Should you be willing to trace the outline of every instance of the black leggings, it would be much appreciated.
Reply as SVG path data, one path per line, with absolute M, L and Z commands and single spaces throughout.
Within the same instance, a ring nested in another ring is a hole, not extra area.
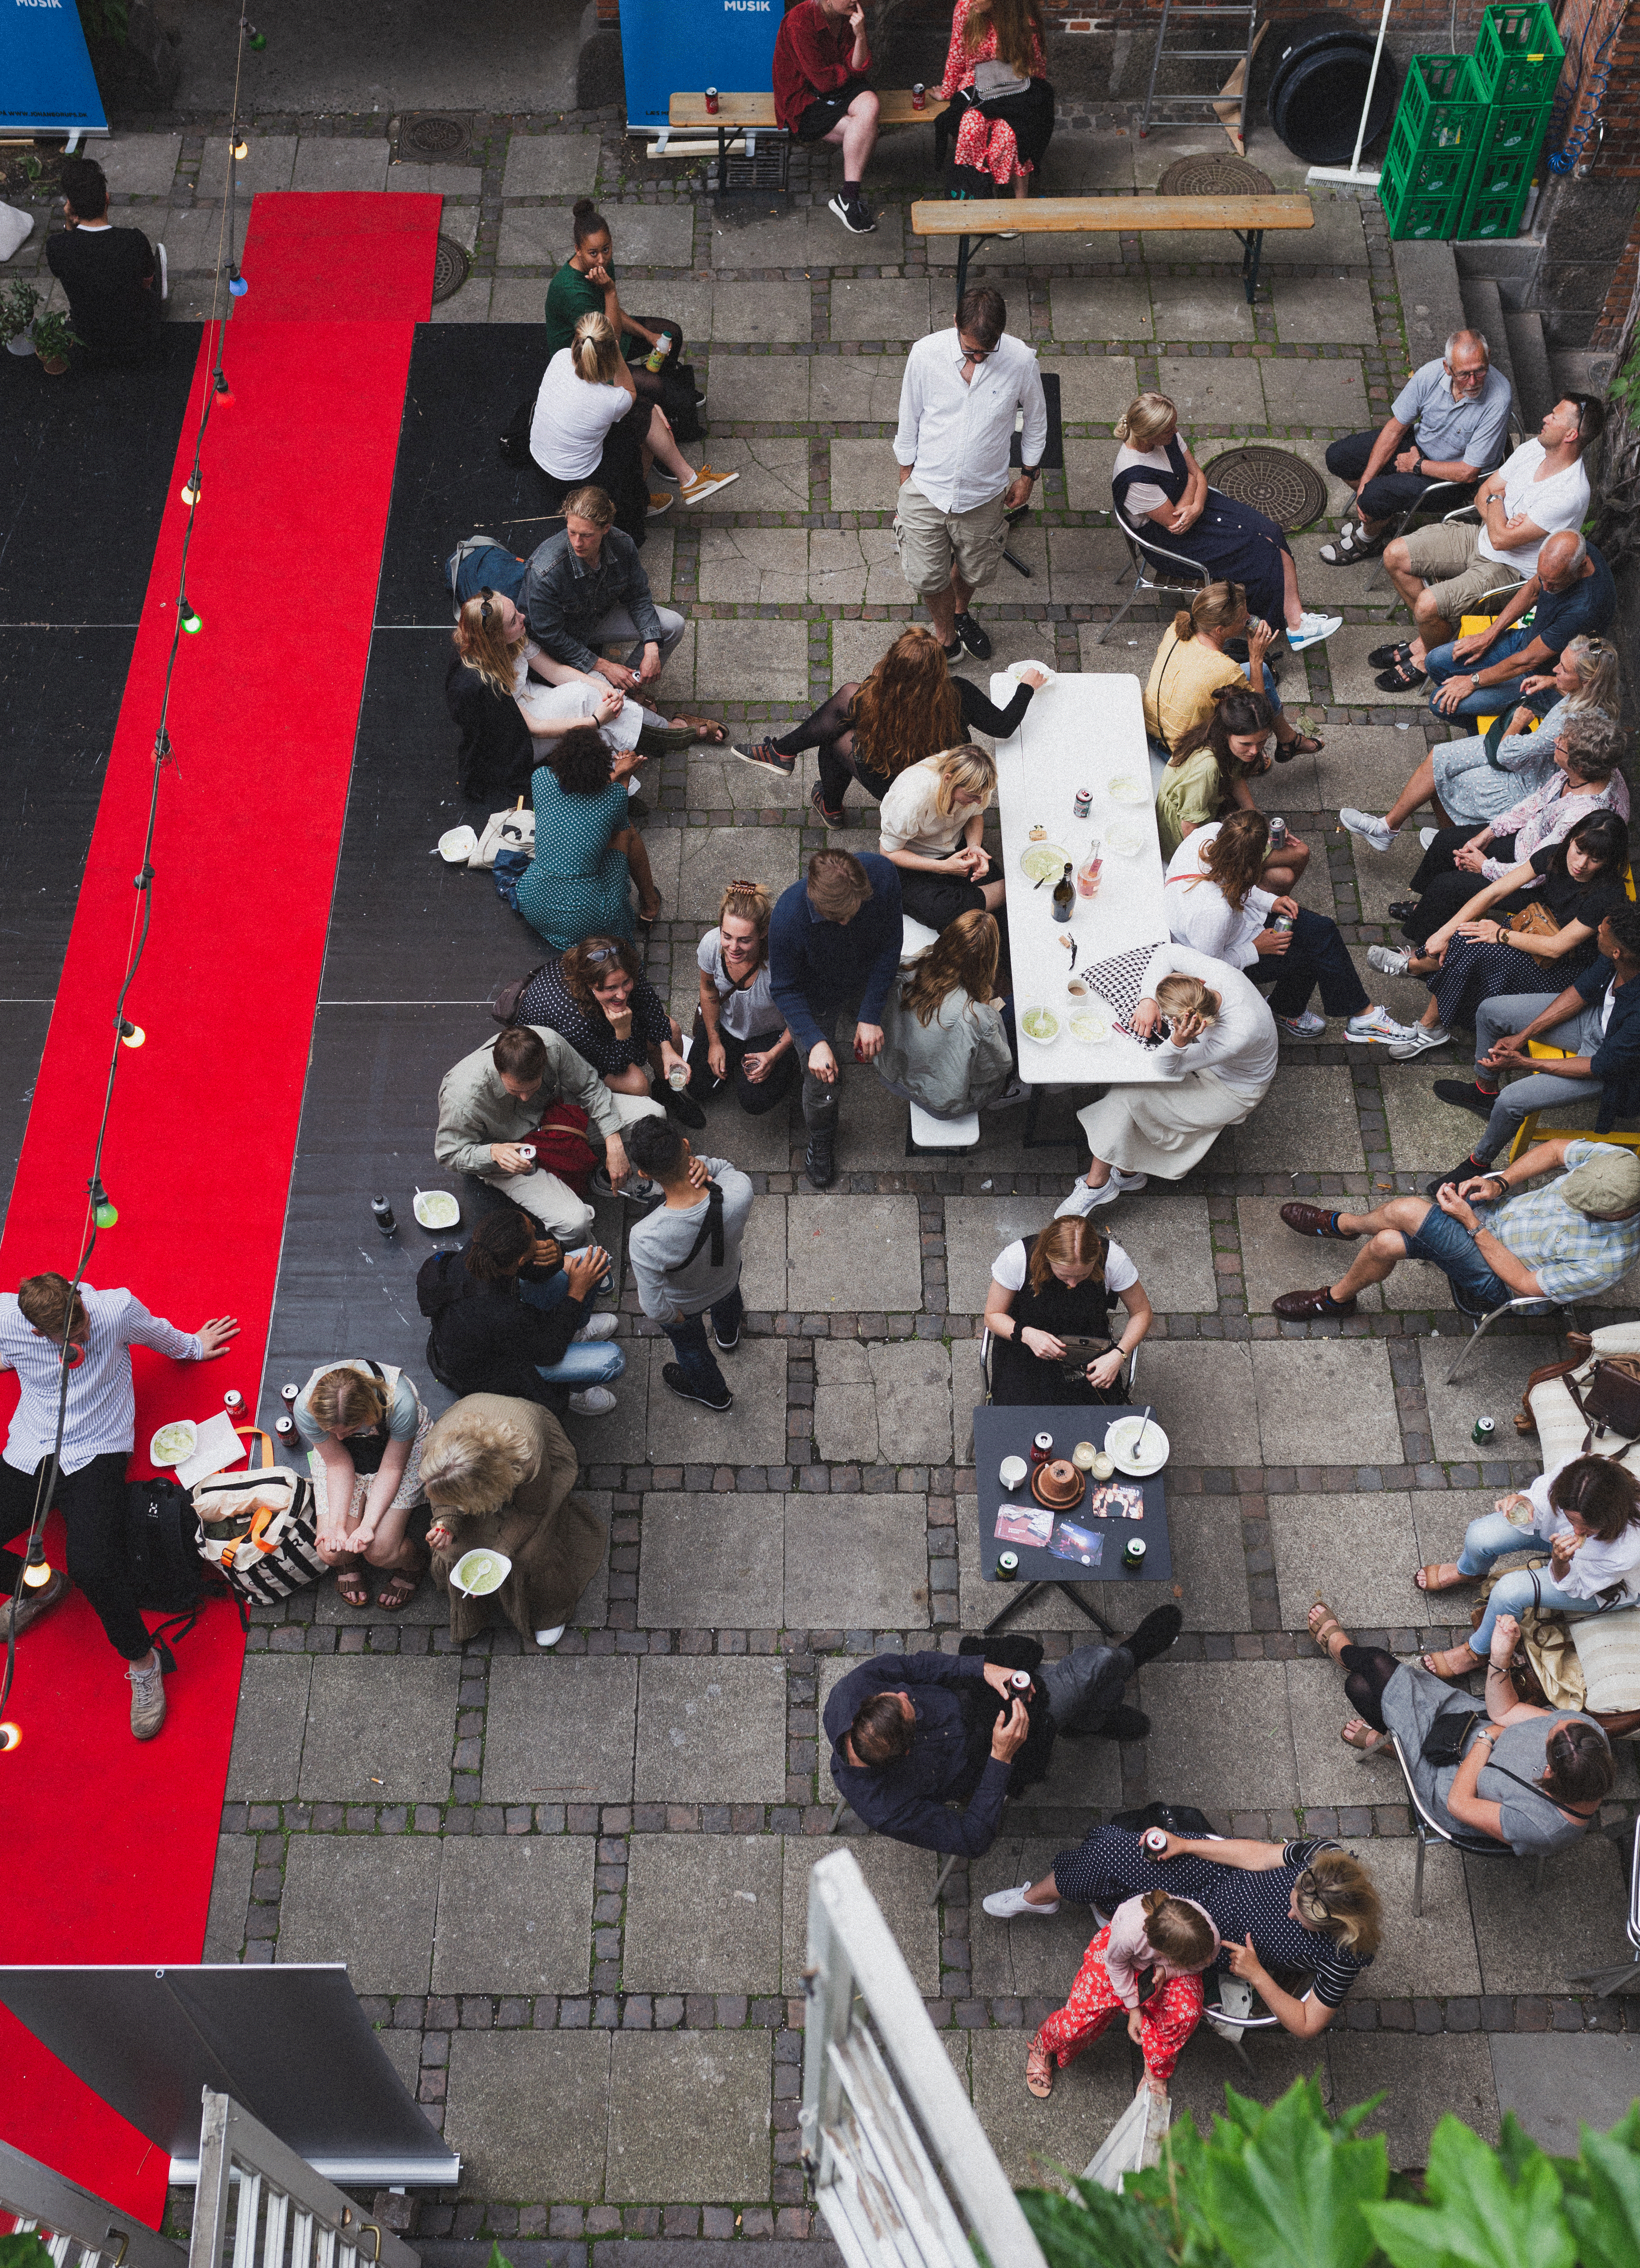
M 1382 1696 L 1392 1677 L 1402 1665 L 1395 1656 L 1380 1648 L 1351 1644 L 1341 1648 L 1337 1659 L 1345 1671 L 1345 1695 L 1362 1719 L 1378 1732 L 1387 1732 L 1382 1713 Z
M 786 1050 L 762 1080 L 755 1083 L 743 1073 L 744 1056 L 766 1052 L 782 1036 L 779 1028 L 741 1041 L 720 1026 L 719 1036 L 726 1055 L 728 1077 L 720 1081 L 712 1071 L 708 1058 L 708 1037 L 702 1015 L 698 1008 L 694 1020 L 688 1094 L 700 1104 L 727 1086 L 732 1086 L 740 1108 L 750 1116 L 763 1116 L 796 1089 L 801 1065 L 795 1049 Z
M 859 685 L 850 682 L 837 689 L 822 706 L 772 744 L 782 755 L 796 756 L 816 746 L 819 751 L 819 788 L 822 801 L 829 811 L 840 809 L 850 781 L 857 783 L 879 803 L 890 784 L 889 778 L 855 758 L 852 712 Z
M 1456 866 L 1454 853 L 1481 829 L 1480 823 L 1445 828 L 1438 830 L 1410 880 L 1409 889 L 1420 898 L 1416 912 L 1403 923 L 1401 934 L 1422 948 L 1434 932 L 1456 916 L 1474 895 L 1488 887 L 1486 877 Z M 1495 838 L 1488 855 L 1510 865 L 1514 837 Z M 1511 900 L 1511 910 L 1518 909 Z

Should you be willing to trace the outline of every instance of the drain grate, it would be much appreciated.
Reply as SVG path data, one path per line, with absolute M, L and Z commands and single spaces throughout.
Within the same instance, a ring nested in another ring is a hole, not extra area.
M 1258 510 L 1289 534 L 1322 517 L 1328 497 L 1325 482 L 1315 469 L 1291 453 L 1273 447 L 1257 446 L 1237 448 L 1217 457 L 1206 468 L 1211 483 L 1233 500 Z
M 1167 195 L 1250 195 L 1272 194 L 1274 186 L 1268 177 L 1247 161 L 1228 153 L 1198 153 L 1179 158 L 1165 171 L 1157 185 L 1157 194 Z
M 470 137 L 470 122 L 443 114 L 411 114 L 402 119 L 397 139 L 401 157 L 412 156 L 422 158 L 448 158 L 466 150 Z
M 469 254 L 459 243 L 447 236 L 441 235 L 437 239 L 432 299 L 435 304 L 450 298 L 458 291 L 468 279 L 471 264 Z

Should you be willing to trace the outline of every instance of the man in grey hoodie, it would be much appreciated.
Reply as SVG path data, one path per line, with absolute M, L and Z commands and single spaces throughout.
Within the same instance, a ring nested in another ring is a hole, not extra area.
M 719 1412 L 732 1408 L 733 1397 L 707 1340 L 705 1318 L 709 1311 L 716 1348 L 728 1351 L 738 1346 L 743 1307 L 739 1286 L 742 1241 L 754 1194 L 747 1176 L 724 1160 L 693 1158 L 691 1145 L 669 1118 L 660 1116 L 641 1120 L 628 1130 L 628 1153 L 635 1167 L 660 1186 L 665 1201 L 632 1227 L 627 1243 L 643 1310 L 668 1334 L 677 1359 L 662 1366 L 661 1378 L 673 1393 Z

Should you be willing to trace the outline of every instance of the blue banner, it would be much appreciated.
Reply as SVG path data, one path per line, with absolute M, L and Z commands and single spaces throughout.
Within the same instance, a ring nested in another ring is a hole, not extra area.
M 74 0 L 0 0 L 0 130 L 13 133 L 54 132 L 107 134 L 107 120 Z
M 773 52 L 784 0 L 621 0 L 620 12 L 628 125 L 633 130 L 656 130 L 668 125 L 670 98 L 675 92 L 700 92 L 712 85 L 724 92 L 765 92 L 771 88 Z

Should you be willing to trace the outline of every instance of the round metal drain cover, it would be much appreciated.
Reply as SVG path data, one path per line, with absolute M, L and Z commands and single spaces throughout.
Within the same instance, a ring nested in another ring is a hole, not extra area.
M 408 121 L 400 134 L 400 147 L 427 158 L 447 156 L 467 146 L 469 129 L 462 120 L 433 114 L 425 114 Z
M 470 270 L 470 258 L 460 243 L 441 234 L 437 239 L 434 276 L 432 298 L 436 304 L 452 298 L 466 282 Z
M 1289 452 L 1261 445 L 1236 448 L 1215 459 L 1206 468 L 1211 483 L 1232 500 L 1260 511 L 1289 534 L 1307 526 L 1323 516 L 1328 495 L 1324 479 L 1311 467 Z
M 1272 194 L 1274 186 L 1268 178 L 1254 166 L 1231 154 L 1203 153 L 1182 157 L 1165 171 L 1157 186 L 1157 194 L 1168 195 L 1250 195 Z

